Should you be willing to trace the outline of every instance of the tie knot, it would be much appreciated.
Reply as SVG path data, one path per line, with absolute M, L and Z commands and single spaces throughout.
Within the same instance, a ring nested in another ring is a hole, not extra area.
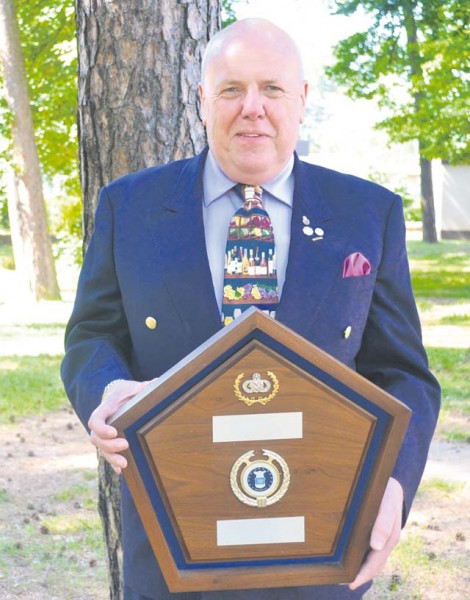
M 263 209 L 262 192 L 262 188 L 257 185 L 242 185 L 242 189 L 244 201 L 243 207 L 246 211 L 250 211 L 254 208 L 259 208 Z

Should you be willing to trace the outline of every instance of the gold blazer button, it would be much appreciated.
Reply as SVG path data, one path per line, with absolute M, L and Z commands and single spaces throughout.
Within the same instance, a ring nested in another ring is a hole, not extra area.
M 343 332 L 343 337 L 344 339 L 348 339 L 350 336 L 352 331 L 352 327 L 349 325 L 348 325 Z
M 145 319 L 145 323 L 147 327 L 148 328 L 152 330 L 156 329 L 157 325 L 157 320 L 154 318 L 150 316 Z

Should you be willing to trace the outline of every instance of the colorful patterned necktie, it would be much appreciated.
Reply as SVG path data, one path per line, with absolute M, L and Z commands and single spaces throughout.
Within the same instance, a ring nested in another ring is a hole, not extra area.
M 272 224 L 268 214 L 263 207 L 261 186 L 242 185 L 244 204 L 232 217 L 229 229 L 225 258 L 224 289 L 222 308 L 222 319 L 225 326 L 251 306 L 255 306 L 274 317 L 278 299 L 278 289 L 276 269 L 276 256 Z

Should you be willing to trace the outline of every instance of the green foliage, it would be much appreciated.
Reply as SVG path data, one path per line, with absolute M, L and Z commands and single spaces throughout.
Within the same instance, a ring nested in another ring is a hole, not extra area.
M 8 204 L 7 200 L 6 191 L 4 187 L 0 184 L 0 229 L 8 229 L 9 227 Z
M 223 0 L 222 2 L 221 9 L 222 27 L 226 27 L 231 24 L 237 20 L 235 11 L 233 5 L 237 4 L 237 0 Z
M 42 169 L 47 180 L 51 181 L 56 175 L 60 175 L 66 192 L 72 197 L 79 197 L 78 156 L 78 145 L 76 120 L 77 108 L 77 56 L 75 36 L 74 0 L 16 0 L 17 17 L 19 23 L 35 131 L 36 142 Z M 2 83 L 0 77 L 0 137 L 10 141 L 11 115 L 2 92 Z M 3 146 L 3 158 L 9 162 L 11 148 Z
M 470 163 L 470 121 L 467 116 L 470 97 L 470 5 L 459 0 L 399 0 L 392 2 L 385 0 L 331 0 L 330 5 L 335 14 L 350 15 L 360 8 L 372 16 L 374 24 L 366 31 L 357 33 L 338 43 L 335 49 L 336 63 L 327 69 L 328 75 L 338 84 L 344 87 L 351 98 L 376 98 L 388 116 L 377 125 L 388 133 L 393 142 L 403 142 L 419 139 L 423 156 L 429 159 L 440 158 L 454 164 Z
M 406 221 L 421 221 L 422 215 L 422 211 L 419 199 L 414 197 L 408 189 L 408 188 L 404 186 L 402 182 L 399 183 L 392 181 L 388 173 L 373 171 L 368 173 L 368 179 L 385 187 L 402 197 L 403 203 L 404 215 Z
M 0 243 L 0 268 L 11 270 L 15 270 L 15 265 L 11 243 L 7 242 L 5 243 Z
M 67 176 L 67 189 L 77 196 L 79 192 L 78 175 L 78 145 L 76 119 L 77 111 L 77 55 L 75 35 L 76 30 L 74 4 L 73 0 L 36 0 L 33 5 L 27 0 L 17 0 L 18 19 L 21 29 L 27 75 L 30 91 L 36 137 L 41 162 L 46 175 L 51 176 L 58 174 Z
M 79 198 L 65 198 L 57 202 L 57 210 L 54 221 L 54 228 L 56 240 L 54 252 L 57 257 L 67 255 L 71 258 L 73 263 L 81 265 L 83 257 L 83 236 L 82 203 Z

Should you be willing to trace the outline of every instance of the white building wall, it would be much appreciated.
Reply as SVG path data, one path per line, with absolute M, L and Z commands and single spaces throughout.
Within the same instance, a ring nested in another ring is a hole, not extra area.
M 470 165 L 460 166 L 441 165 L 441 194 L 440 203 L 437 203 L 436 209 L 440 205 L 440 217 L 438 221 L 443 239 L 470 238 Z

